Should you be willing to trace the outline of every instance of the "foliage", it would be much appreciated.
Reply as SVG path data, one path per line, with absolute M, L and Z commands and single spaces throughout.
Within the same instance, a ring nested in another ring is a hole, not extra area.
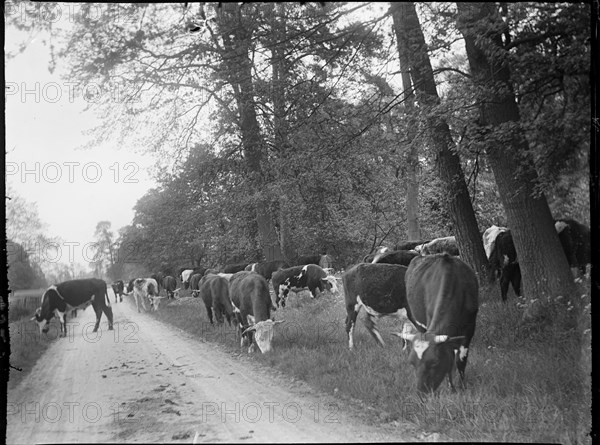
M 7 241 L 8 271 L 9 288 L 14 291 L 16 290 L 38 288 L 47 286 L 46 279 L 38 264 L 31 262 L 28 253 L 21 244 L 9 240 Z

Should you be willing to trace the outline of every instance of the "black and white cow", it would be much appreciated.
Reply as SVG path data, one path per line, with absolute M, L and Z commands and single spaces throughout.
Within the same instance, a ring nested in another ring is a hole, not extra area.
M 372 263 L 377 263 L 396 264 L 406 266 L 408 266 L 414 257 L 419 256 L 417 252 L 413 250 L 408 251 L 406 250 L 395 250 L 393 251 L 389 251 L 378 254 L 373 258 Z
M 233 316 L 233 308 L 230 297 L 229 288 L 229 280 L 222 276 L 215 274 L 210 274 L 205 276 L 200 280 L 198 293 L 204 303 L 210 323 L 213 324 L 213 313 L 218 323 L 223 323 L 223 315 L 225 315 L 228 323 L 231 324 L 231 319 Z
M 270 316 L 270 312 L 272 304 L 266 279 L 262 276 L 256 273 L 248 271 L 241 271 L 233 275 L 230 280 L 230 295 L 238 327 L 238 331 L 241 337 L 241 346 L 246 340 L 250 344 L 248 352 L 252 352 L 256 343 L 263 354 L 272 350 L 272 342 L 275 326 L 283 321 L 273 321 Z
M 500 282 L 501 296 L 502 300 L 506 303 L 509 285 L 512 285 L 515 295 L 520 297 L 521 293 L 521 273 L 516 251 L 510 230 L 505 227 L 501 227 L 493 225 L 484 232 L 483 239 L 484 249 L 489 260 L 490 272 L 490 282 L 492 282 L 498 277 Z
M 256 263 L 251 263 L 247 264 L 245 268 L 242 270 L 246 271 L 249 271 L 256 272 L 256 268 L 258 264 L 258 262 L 254 262 Z M 235 273 L 238 271 L 234 272 Z
M 317 298 L 317 289 L 319 293 L 327 290 L 333 293 L 338 293 L 337 283 L 335 277 L 329 275 L 319 266 L 312 264 L 308 264 L 303 266 L 296 266 L 274 272 L 271 279 L 276 299 L 276 304 L 278 307 L 281 300 L 281 307 L 285 307 L 286 299 L 290 290 L 297 292 L 305 289 L 309 290 L 312 298 Z
M 419 333 L 410 333 L 406 332 L 394 334 L 412 343 L 412 350 L 408 359 L 415 368 L 418 390 L 422 392 L 434 392 L 447 375 L 450 388 L 454 391 L 453 379 L 454 361 L 459 372 L 461 385 L 465 386 L 464 376 L 470 343 L 475 331 L 476 319 L 478 311 L 478 280 L 473 270 L 459 258 L 446 254 L 416 257 L 406 271 L 406 291 L 410 317 Z
M 181 288 L 177 288 L 177 283 L 176 279 L 172 276 L 167 276 L 163 278 L 163 280 L 162 285 L 165 290 L 167 294 L 167 298 L 178 298 L 178 293 L 180 289 Z
M 112 283 L 111 286 L 115 296 L 115 303 L 119 302 L 118 301 L 118 297 L 119 297 L 121 302 L 123 301 L 123 296 L 125 288 L 124 287 L 124 283 L 121 279 L 117 281 Z
M 245 270 L 245 269 L 248 265 L 248 263 L 244 263 L 228 264 L 224 266 L 223 271 L 223 273 L 234 273 Z
M 282 260 L 273 260 L 275 261 L 261 262 L 257 263 L 252 270 L 252 271 L 257 273 L 262 276 L 267 280 L 270 280 L 273 273 L 279 270 L 284 269 L 290 267 L 289 264 Z
M 190 285 L 190 279 L 192 275 L 197 274 L 204 275 L 206 268 L 202 266 L 196 266 L 198 267 L 186 269 L 181 272 L 181 276 L 180 276 L 184 289 L 188 289 Z
M 405 284 L 405 275 L 407 267 L 393 264 L 375 263 L 360 263 L 347 270 L 342 276 L 347 316 L 345 322 L 349 348 L 353 350 L 354 344 L 353 335 L 357 317 L 360 310 L 363 306 L 367 314 L 365 325 L 370 333 L 381 347 L 384 342 L 376 326 L 377 319 L 383 316 L 395 316 L 406 322 L 407 315 L 407 304 Z
M 459 252 L 456 242 L 455 236 L 449 236 L 445 237 L 437 238 L 431 241 L 420 246 L 416 246 L 415 250 L 422 255 L 429 255 L 441 253 L 447 253 L 451 255 L 458 256 Z
M 151 275 L 150 277 L 156 281 L 158 285 L 158 292 L 160 293 L 162 285 L 162 281 L 164 277 L 164 274 L 161 272 Z
M 154 311 L 158 311 L 160 299 L 164 298 L 166 297 L 160 297 L 158 291 L 158 284 L 154 278 L 138 278 L 133 281 L 133 293 L 138 312 L 141 312 L 139 307 L 140 301 L 144 310 L 147 311 L 145 304 L 146 297 L 150 301 L 150 306 Z
M 37 309 L 32 320 L 36 320 L 41 332 L 47 333 L 49 328 L 48 324 L 52 318 L 56 315 L 60 322 L 61 332 L 62 337 L 66 336 L 66 313 L 74 309 L 85 309 L 91 304 L 96 314 L 96 321 L 93 332 L 98 330 L 103 311 L 108 320 L 109 330 L 113 330 L 113 313 L 108 296 L 107 285 L 103 280 L 92 278 L 66 281 L 49 287 L 42 296 L 41 303 L 41 307 Z

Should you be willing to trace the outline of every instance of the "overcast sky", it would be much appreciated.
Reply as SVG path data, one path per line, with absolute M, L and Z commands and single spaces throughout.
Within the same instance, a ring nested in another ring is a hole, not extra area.
M 133 216 L 132 208 L 138 199 L 155 184 L 146 171 L 154 160 L 134 153 L 135 147 L 115 147 L 99 146 L 90 150 L 80 149 L 88 140 L 83 131 L 94 126 L 97 122 L 92 111 L 83 112 L 85 105 L 80 93 L 70 98 L 70 91 L 78 91 L 60 78 L 61 66 L 51 75 L 48 70 L 49 50 L 38 38 L 30 43 L 25 52 L 5 62 L 6 94 L 6 179 L 17 193 L 28 201 L 37 202 L 40 219 L 47 225 L 46 236 L 57 236 L 70 243 L 78 243 L 82 248 L 75 248 L 75 262 L 87 263 L 81 253 L 84 245 L 92 241 L 96 224 L 104 220 L 110 221 L 115 234 L 120 227 L 130 224 Z M 7 47 L 16 41 L 17 35 L 7 27 L 5 37 Z M 61 259 L 68 263 L 68 247 Z

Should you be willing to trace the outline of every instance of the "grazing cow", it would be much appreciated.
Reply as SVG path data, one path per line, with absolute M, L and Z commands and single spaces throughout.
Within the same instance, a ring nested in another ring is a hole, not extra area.
M 140 312 L 139 306 L 140 300 L 144 310 L 147 310 L 144 300 L 148 298 L 151 307 L 154 311 L 158 310 L 160 299 L 165 297 L 160 297 L 158 291 L 158 284 L 154 278 L 139 278 L 134 280 L 133 285 L 133 293 L 136 304 L 136 309 Z
M 234 273 L 245 270 L 245 269 L 248 265 L 248 263 L 238 263 L 236 264 L 227 264 L 223 269 L 223 273 Z
M 115 296 L 115 303 L 119 302 L 118 301 L 117 297 L 120 297 L 120 301 L 123 302 L 124 284 L 122 280 L 118 280 L 118 281 L 112 283 L 111 286 Z
M 347 315 L 345 322 L 349 348 L 353 350 L 354 344 L 353 335 L 357 317 L 360 310 L 363 306 L 367 314 L 365 325 L 370 333 L 380 346 L 384 346 L 384 342 L 376 327 L 376 320 L 383 316 L 395 316 L 405 321 L 407 317 L 407 303 L 404 279 L 407 267 L 395 264 L 365 263 L 360 263 L 347 270 L 342 276 L 342 280 L 345 294 L 345 300 Z
M 377 255 L 390 251 L 391 249 L 385 246 L 379 246 L 374 252 L 367 255 L 363 258 L 363 262 L 366 263 L 371 263 Z
M 420 255 L 414 251 L 396 250 L 377 254 L 373 259 L 372 263 L 377 263 L 396 264 L 406 266 L 408 266 L 413 258 Z
M 191 292 L 192 290 L 192 295 L 195 299 L 198 295 L 200 287 L 200 283 L 203 277 L 203 275 L 199 274 L 193 274 L 189 280 L 189 285 Z
M 261 275 L 267 280 L 271 279 L 272 274 L 277 271 L 286 268 L 291 267 L 285 261 L 279 260 L 273 260 L 275 261 L 261 262 L 257 263 L 253 271 Z
M 290 290 L 297 292 L 307 288 L 310 292 L 312 298 L 317 298 L 317 288 L 321 294 L 325 289 L 335 293 L 338 291 L 335 277 L 329 275 L 319 266 L 313 264 L 309 264 L 304 266 L 297 266 L 277 271 L 272 276 L 272 283 L 278 307 L 281 300 L 281 306 L 285 307 L 286 298 Z
M 66 316 L 67 312 L 80 308 L 85 310 L 91 304 L 96 314 L 96 321 L 93 332 L 98 330 L 103 311 L 108 320 L 109 330 L 113 330 L 113 313 L 108 296 L 107 285 L 103 280 L 92 278 L 66 281 L 49 287 L 42 296 L 41 303 L 41 307 L 37 309 L 32 320 L 36 320 L 40 329 L 40 333 L 47 333 L 49 329 L 48 322 L 56 315 L 60 322 L 61 332 L 61 337 L 66 337 Z
M 213 312 L 218 323 L 223 323 L 223 313 L 230 325 L 233 313 L 233 309 L 229 293 L 229 282 L 227 278 L 213 274 L 202 277 L 198 292 L 204 303 L 210 323 L 213 324 Z
M 467 362 L 469 345 L 474 334 L 478 309 L 478 280 L 473 270 L 459 258 L 446 254 L 438 254 L 414 258 L 406 272 L 406 289 L 409 312 L 412 322 L 421 333 L 410 333 L 406 332 L 394 334 L 412 343 L 412 350 L 408 359 L 415 368 L 418 390 L 422 392 L 434 392 L 438 387 L 446 375 L 450 387 L 454 392 L 453 375 L 453 362 L 456 362 L 461 384 L 465 386 L 464 375 Z
M 573 268 L 578 268 L 581 275 L 586 275 L 586 265 L 591 263 L 590 229 L 586 226 L 572 219 L 559 219 L 555 221 L 555 227 L 570 267 Z
M 272 350 L 272 342 L 275 325 L 284 321 L 274 321 L 269 317 L 272 304 L 266 279 L 260 275 L 246 270 L 232 275 L 230 282 L 230 295 L 237 322 L 242 344 L 247 339 L 250 345 L 248 352 L 252 352 L 255 341 L 262 353 Z
M 163 278 L 163 280 L 162 284 L 167 294 L 167 298 L 178 298 L 179 287 L 178 289 L 177 287 L 177 283 L 176 279 L 172 276 L 167 276 Z
M 454 256 L 459 256 L 459 251 L 456 242 L 455 236 L 451 236 L 447 237 L 437 238 L 423 245 L 421 250 L 419 253 L 423 255 L 430 255 L 440 253 L 447 253 Z M 418 246 L 414 249 L 417 250 Z
M 416 241 L 402 241 L 397 244 L 394 248 L 393 250 L 413 250 L 418 246 L 429 243 L 432 240 L 418 240 Z

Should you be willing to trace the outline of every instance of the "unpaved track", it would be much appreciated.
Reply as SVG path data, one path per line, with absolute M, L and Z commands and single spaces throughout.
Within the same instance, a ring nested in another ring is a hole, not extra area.
M 290 383 L 280 374 L 251 362 L 245 353 L 231 354 L 142 313 L 138 314 L 132 305 L 125 303 L 112 304 L 115 320 L 115 331 L 108 331 L 104 314 L 99 337 L 91 332 L 95 315 L 90 308 L 70 321 L 70 336 L 55 341 L 25 379 L 8 394 L 7 443 L 116 442 L 192 442 L 195 435 L 198 442 L 343 442 L 417 440 L 403 432 L 401 427 L 367 425 L 362 414 L 329 396 L 317 393 L 301 382 Z

